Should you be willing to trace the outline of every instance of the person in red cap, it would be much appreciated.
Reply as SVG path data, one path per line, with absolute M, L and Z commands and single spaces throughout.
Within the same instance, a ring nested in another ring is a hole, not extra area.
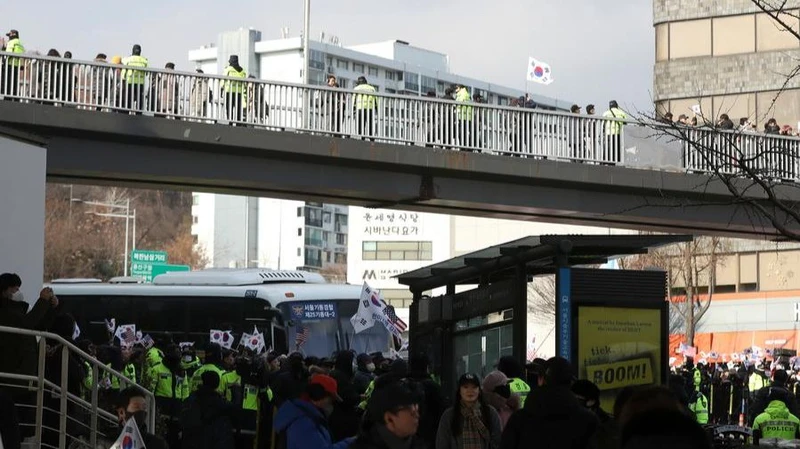
M 353 440 L 351 437 L 333 444 L 330 429 L 328 425 L 328 419 L 333 411 L 334 402 L 341 402 L 338 392 L 338 386 L 335 379 L 327 375 L 319 374 L 310 377 L 306 391 L 300 398 L 287 400 L 278 410 L 274 422 L 274 429 L 276 433 L 275 449 L 344 449 L 349 447 Z

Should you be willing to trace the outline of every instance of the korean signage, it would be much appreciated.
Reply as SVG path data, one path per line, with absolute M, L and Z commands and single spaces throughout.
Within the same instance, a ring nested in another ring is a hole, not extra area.
M 379 280 L 380 281 L 389 281 L 393 277 L 402 274 L 410 270 L 406 269 L 392 268 L 386 269 L 367 269 L 363 270 L 362 281 L 366 282 Z
M 151 282 L 156 276 L 170 272 L 180 272 L 190 271 L 191 267 L 184 265 L 157 264 L 143 263 L 138 263 L 134 262 L 131 266 L 131 275 L 134 276 L 144 278 L 145 282 Z
M 291 318 L 296 321 L 323 320 L 327 320 L 336 319 L 338 316 L 338 311 L 335 302 L 327 302 L 319 301 L 317 302 L 313 302 L 293 303 L 291 307 Z
M 168 257 L 167 252 L 159 251 L 133 250 L 131 254 L 131 262 L 134 263 L 165 264 L 168 262 Z
M 412 236 L 420 236 L 422 224 L 420 214 L 412 212 L 371 210 L 365 210 L 363 217 L 364 226 L 363 231 L 365 238 L 369 236 L 377 236 L 394 237 L 401 236 L 405 237 Z

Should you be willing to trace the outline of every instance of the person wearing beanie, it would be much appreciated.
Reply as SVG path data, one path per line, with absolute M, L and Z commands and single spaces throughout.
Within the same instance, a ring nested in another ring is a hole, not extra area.
M 242 120 L 243 114 L 246 107 L 246 98 L 244 98 L 246 91 L 246 82 L 230 79 L 223 82 L 223 92 L 225 96 L 227 116 L 232 125 Z M 247 72 L 240 66 L 238 55 L 230 55 L 228 65 L 224 70 L 223 75 L 229 78 L 234 78 L 247 79 Z
M 144 94 L 147 75 L 145 71 L 127 68 L 122 71 L 121 77 L 124 85 L 124 107 L 130 110 L 138 109 L 139 111 L 144 110 Z M 140 45 L 136 44 L 132 48 L 131 56 L 126 57 L 122 60 L 122 64 L 127 67 L 140 68 L 147 68 L 149 64 L 149 60 L 141 55 L 142 50 Z
M 501 429 L 505 428 L 506 424 L 513 413 L 521 408 L 521 402 L 518 394 L 511 392 L 509 384 L 510 381 L 507 376 L 500 371 L 491 371 L 483 380 L 482 385 L 482 393 L 487 403 L 493 407 L 498 413 L 501 424 Z
M 373 93 L 377 92 L 376 88 L 368 83 L 364 76 L 359 76 L 356 82 L 356 86 L 354 89 L 357 93 L 354 97 L 354 111 L 356 115 L 357 123 L 357 131 L 360 136 L 369 138 L 369 140 L 373 140 L 374 124 L 374 119 L 377 108 L 378 99 Z
M 2 88 L 5 95 L 16 96 L 18 93 L 20 82 L 19 78 L 23 63 L 21 59 L 17 57 L 8 57 L 3 68 L 6 70 L 4 86 L 0 86 Z M 20 54 L 25 53 L 25 49 L 20 39 L 19 32 L 13 28 L 6 35 L 8 39 L 5 45 L 4 52 Z

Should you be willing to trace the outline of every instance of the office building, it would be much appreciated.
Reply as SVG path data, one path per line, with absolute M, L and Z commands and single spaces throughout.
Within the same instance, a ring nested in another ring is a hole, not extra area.
M 761 12 L 752 0 L 737 0 L 710 2 L 683 0 L 653 0 L 655 35 L 654 97 L 660 112 L 671 111 L 676 118 L 681 114 L 693 115 L 692 106 L 700 104 L 703 115 L 711 122 L 726 112 L 737 125 L 739 118 L 748 117 L 762 130 L 768 118 L 775 117 L 780 125 L 788 124 L 795 128 L 800 118 L 800 79 L 794 77 L 787 82 L 787 75 L 797 68 L 800 55 L 800 39 L 795 35 L 782 29 L 768 14 Z M 788 14 L 781 16 L 796 33 L 800 29 L 797 13 L 800 2 L 792 0 L 786 3 Z

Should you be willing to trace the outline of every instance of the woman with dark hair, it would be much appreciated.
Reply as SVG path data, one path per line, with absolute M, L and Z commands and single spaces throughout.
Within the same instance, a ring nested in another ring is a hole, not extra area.
M 476 375 L 467 373 L 460 377 L 453 407 L 446 410 L 442 416 L 439 426 L 436 442 L 436 449 L 499 449 L 502 434 L 500 418 L 497 412 L 485 402 L 481 392 L 481 383 Z

